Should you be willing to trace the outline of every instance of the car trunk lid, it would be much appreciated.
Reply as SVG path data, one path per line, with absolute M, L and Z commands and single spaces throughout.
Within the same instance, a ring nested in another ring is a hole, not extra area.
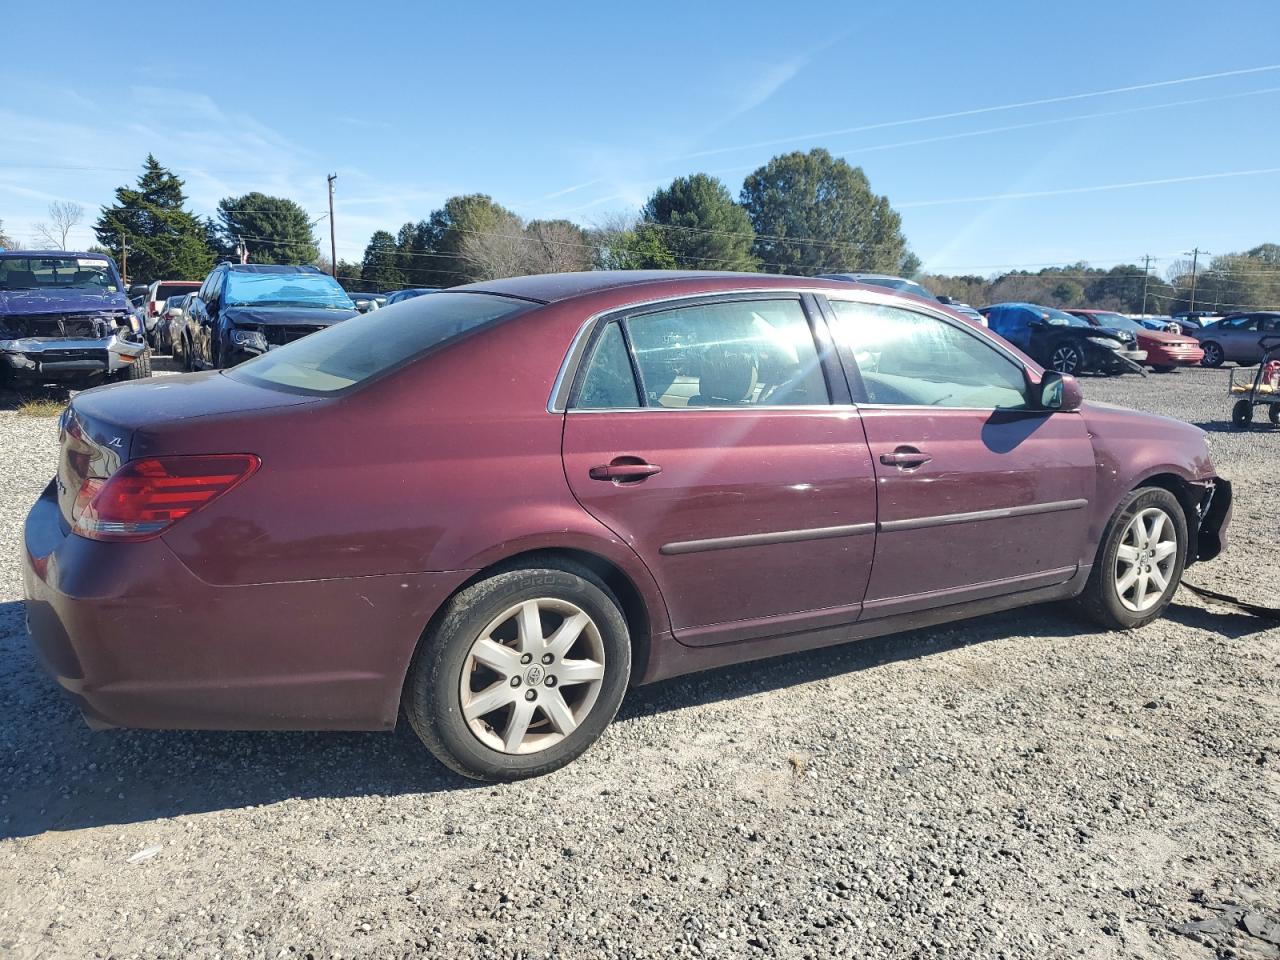
M 194 375 L 157 377 L 148 380 L 102 387 L 79 394 L 63 414 L 59 430 L 60 452 L 55 480 L 60 510 L 68 524 L 74 523 L 77 499 L 89 478 L 108 479 L 128 460 L 157 453 L 157 438 L 173 431 L 187 421 L 260 414 L 317 402 L 317 398 L 262 387 L 225 377 L 219 370 Z M 213 454 L 254 451 L 210 449 L 199 452 Z

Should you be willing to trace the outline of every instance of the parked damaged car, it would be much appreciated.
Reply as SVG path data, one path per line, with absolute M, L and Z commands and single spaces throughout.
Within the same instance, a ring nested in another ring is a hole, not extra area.
M 28 628 L 41 660 L 94 726 L 390 730 L 402 716 L 446 765 L 469 776 L 503 781 L 553 771 L 585 751 L 612 719 L 628 687 L 689 672 L 1068 598 L 1108 629 L 1138 628 L 1162 615 L 1187 566 L 1224 549 L 1233 490 L 1215 471 L 1202 429 L 1172 419 L 1084 402 L 1074 377 L 1044 370 L 999 337 L 938 304 L 869 285 L 756 274 L 603 271 L 488 280 L 358 316 L 224 372 L 100 389 L 77 397 L 62 417 L 57 472 L 28 515 L 23 553 Z
M 1136 338 L 1139 349 L 1146 351 L 1146 363 L 1159 373 L 1173 372 L 1177 367 L 1199 364 L 1205 354 L 1195 338 L 1175 332 L 1148 328 L 1140 322 L 1113 311 L 1086 309 L 1073 309 L 1068 312 L 1087 321 L 1093 326 L 1131 332 Z
M 1075 375 L 1090 372 L 1112 374 L 1133 371 L 1142 372 L 1141 364 L 1148 358 L 1146 352 L 1140 349 L 1135 335 L 1128 331 L 1093 326 L 1086 320 L 1061 310 L 1030 303 L 1012 302 L 983 307 L 980 312 L 986 317 L 990 328 L 1047 368 L 1062 373 Z
M 145 339 L 131 325 L 131 307 L 116 265 L 109 257 L 99 254 L 58 251 L 0 251 L 0 382 L 7 386 L 59 386 L 78 390 L 114 380 L 150 377 L 150 356 Z
M 205 280 L 186 313 L 186 342 L 181 350 L 188 370 L 230 367 L 357 315 L 355 304 L 334 278 L 312 266 L 219 263 Z

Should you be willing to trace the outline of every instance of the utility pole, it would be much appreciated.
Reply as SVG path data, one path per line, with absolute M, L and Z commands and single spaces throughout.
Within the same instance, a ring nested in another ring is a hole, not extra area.
M 336 280 L 336 268 L 337 264 L 336 251 L 336 230 L 334 220 L 334 183 L 338 174 L 334 173 L 327 177 L 328 184 L 329 204 L 329 213 L 331 240 L 331 274 Z
M 122 252 L 121 267 L 122 277 L 126 285 L 127 290 L 128 281 L 127 257 L 128 253 L 127 239 L 127 235 L 121 232 L 121 248 Z
M 1193 260 L 1191 284 L 1189 312 L 1194 312 L 1195 308 L 1195 302 L 1197 278 L 1197 270 L 1198 256 L 1202 254 L 1206 255 L 1210 255 L 1210 251 L 1201 251 L 1198 247 L 1193 249 L 1189 254 L 1193 256 Z
M 1142 300 L 1142 309 L 1141 311 L 1144 316 L 1147 314 L 1147 300 L 1150 262 L 1155 258 L 1149 255 L 1144 255 L 1144 276 Z

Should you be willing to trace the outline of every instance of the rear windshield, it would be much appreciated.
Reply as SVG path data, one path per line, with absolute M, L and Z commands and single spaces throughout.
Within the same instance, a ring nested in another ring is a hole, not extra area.
M 0 290 L 10 291 L 29 290 L 49 291 L 61 289 L 73 289 L 98 292 L 115 293 L 119 291 L 119 280 L 110 262 L 106 258 L 86 257 L 0 257 Z
M 155 300 L 160 301 L 169 300 L 199 289 L 201 282 L 191 281 L 193 282 L 169 283 L 163 283 L 159 285 Z
M 238 380 L 318 394 L 338 393 L 460 336 L 533 307 L 529 302 L 485 294 L 440 293 L 415 299 L 355 317 L 270 351 L 231 369 L 227 375 Z
M 229 271 L 223 299 L 228 306 L 246 305 L 265 306 L 302 306 L 328 308 L 354 309 L 354 304 L 339 284 L 330 276 L 319 273 L 300 273 L 270 274 Z

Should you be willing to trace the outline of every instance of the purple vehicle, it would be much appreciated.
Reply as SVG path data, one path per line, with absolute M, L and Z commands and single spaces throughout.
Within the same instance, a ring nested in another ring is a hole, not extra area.
M 130 327 L 130 304 L 114 262 L 104 254 L 57 251 L 0 251 L 0 384 L 86 388 L 112 380 L 145 378 L 151 374 L 150 357 L 145 340 Z
M 611 721 L 628 687 L 687 672 L 936 624 L 1024 605 L 1071 598 L 1108 629 L 1140 627 L 1163 613 L 1186 566 L 1224 549 L 1232 486 L 1217 476 L 1201 429 L 1168 418 L 1083 403 L 1074 378 L 1044 370 L 1001 338 L 943 306 L 869 285 L 779 276 L 640 272 L 544 275 L 470 284 L 361 314 L 231 368 L 87 392 L 63 415 L 58 473 L 32 509 L 25 526 L 26 618 L 40 658 L 93 725 L 257 729 L 391 729 L 402 714 L 441 761 L 470 777 L 508 779 L 546 773 L 581 755 Z

